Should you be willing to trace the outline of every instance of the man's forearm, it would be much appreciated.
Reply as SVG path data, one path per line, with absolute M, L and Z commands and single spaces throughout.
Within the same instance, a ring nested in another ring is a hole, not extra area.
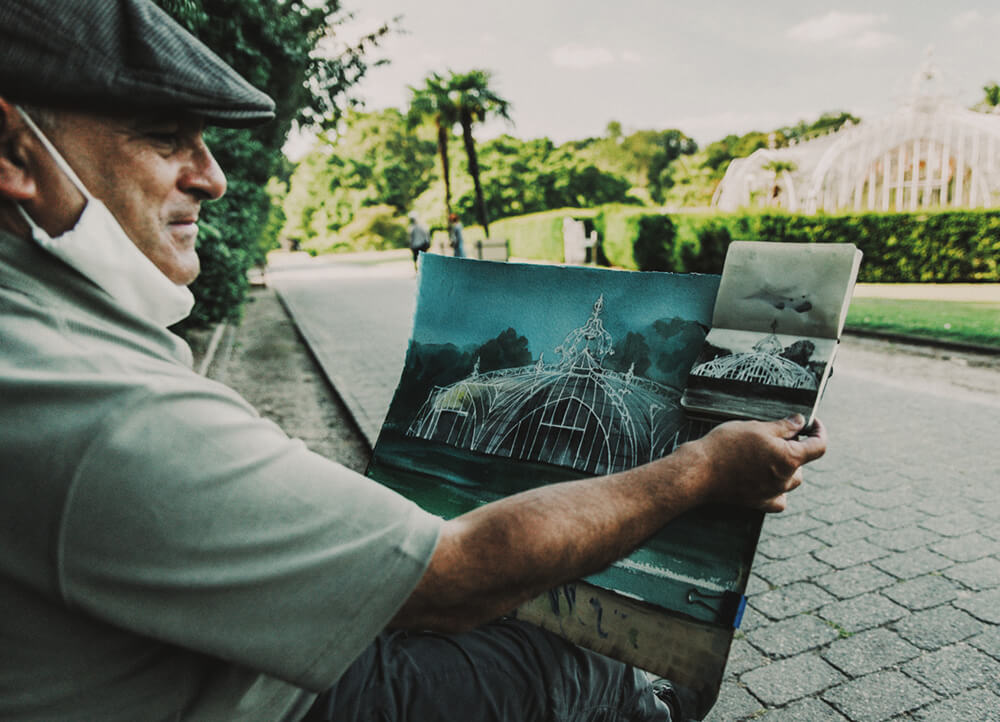
M 394 621 L 394 626 L 425 626 L 437 629 L 462 629 L 495 618 L 551 587 L 597 571 L 629 553 L 671 519 L 701 502 L 703 486 L 697 478 L 704 468 L 695 446 L 685 446 L 664 460 L 613 475 L 544 486 L 490 503 L 446 523 L 433 562 L 415 594 Z
M 801 483 L 801 465 L 822 455 L 826 448 L 825 429 L 818 420 L 805 438 L 800 437 L 804 420 L 799 416 L 776 422 L 731 422 L 718 427 L 704 438 L 682 445 L 670 456 L 630 470 L 608 476 L 544 486 L 490 503 L 446 523 L 428 568 L 412 594 L 392 622 L 393 626 L 430 628 L 447 631 L 471 627 L 500 615 L 553 586 L 598 571 L 631 551 L 676 516 L 705 501 L 724 501 L 776 512 L 784 508 L 785 494 Z

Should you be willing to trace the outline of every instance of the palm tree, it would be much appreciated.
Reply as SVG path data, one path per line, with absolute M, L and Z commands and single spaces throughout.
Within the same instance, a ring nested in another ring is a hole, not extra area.
M 414 128 L 429 117 L 434 120 L 437 131 L 437 143 L 442 165 L 442 174 L 445 186 L 446 223 L 451 214 L 451 202 L 450 171 L 448 155 L 448 145 L 451 129 L 458 120 L 458 110 L 452 101 L 447 81 L 437 73 L 433 73 L 425 79 L 423 88 L 410 87 L 411 99 L 407 117 L 408 126 Z
M 446 218 L 451 216 L 450 175 L 447 147 L 451 129 L 457 122 L 462 128 L 464 145 L 468 159 L 468 171 L 474 182 L 477 216 L 485 234 L 489 238 L 488 219 L 481 185 L 477 154 L 472 131 L 473 125 L 491 115 L 495 115 L 510 121 L 510 103 L 490 89 L 491 73 L 483 70 L 473 70 L 466 73 L 456 73 L 450 70 L 447 79 L 436 73 L 427 76 L 421 88 L 411 88 L 411 97 L 408 121 L 412 128 L 428 117 L 433 118 L 437 128 L 437 139 L 445 185 L 446 209 Z
M 471 128 L 474 123 L 483 121 L 490 115 L 498 116 L 510 122 L 510 103 L 491 89 L 491 73 L 483 70 L 472 70 L 467 73 L 459 74 L 452 72 L 449 81 L 449 90 L 458 113 L 458 120 L 462 128 L 464 145 L 468 160 L 468 169 L 474 184 L 478 222 L 483 226 L 485 237 L 489 237 L 488 219 L 481 185 L 477 154 Z

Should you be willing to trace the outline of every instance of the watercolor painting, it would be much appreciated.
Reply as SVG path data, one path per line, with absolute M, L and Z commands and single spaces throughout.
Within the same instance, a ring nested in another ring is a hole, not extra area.
M 376 445 L 367 475 L 399 491 L 434 513 L 450 518 L 495 499 L 543 484 L 613 472 L 669 454 L 677 444 L 706 432 L 712 426 L 690 420 L 680 405 L 680 397 L 708 330 L 720 278 L 713 275 L 627 272 L 596 268 L 489 262 L 429 255 L 422 257 L 413 329 L 401 378 Z M 586 581 L 714 625 L 733 626 L 731 606 L 723 597 L 742 594 L 759 531 L 760 515 L 726 507 L 703 507 L 680 517 L 628 557 Z
M 470 374 L 456 382 L 434 388 L 408 428 L 407 435 L 434 440 L 481 453 L 549 463 L 597 475 L 624 470 L 669 454 L 682 439 L 684 422 L 678 403 L 681 389 L 637 374 L 637 362 L 644 373 L 650 363 L 647 356 L 637 356 L 635 348 L 615 350 L 615 339 L 603 325 L 604 295 L 599 295 L 585 323 L 571 330 L 553 352 L 554 361 L 546 362 L 544 351 L 524 365 L 483 372 L 479 355 Z M 617 370 L 627 363 L 627 371 Z

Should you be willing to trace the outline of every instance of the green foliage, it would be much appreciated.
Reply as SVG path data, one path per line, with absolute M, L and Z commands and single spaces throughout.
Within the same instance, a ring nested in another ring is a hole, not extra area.
M 777 147 L 784 147 L 792 141 L 801 142 L 837 130 L 846 123 L 858 124 L 861 119 L 847 112 L 827 112 L 811 123 L 802 121 L 792 126 L 788 126 L 777 129 L 774 133 Z
M 983 87 L 984 94 L 984 98 L 979 105 L 981 109 L 988 112 L 1000 105 L 1000 86 L 995 82 L 991 82 Z
M 594 222 L 600 238 L 601 250 L 610 265 L 634 270 L 638 267 L 634 254 L 634 242 L 639 233 L 638 226 L 640 217 L 651 214 L 651 209 L 618 205 L 611 205 L 601 208 Z
M 592 165 L 581 162 L 566 150 L 556 148 L 552 142 L 546 139 L 522 141 L 510 136 L 503 136 L 483 144 L 480 154 L 484 199 L 488 216 L 498 219 L 565 207 L 586 208 L 613 202 L 627 202 L 629 185 L 625 179 L 601 171 Z M 475 222 L 475 195 L 471 189 L 456 200 L 455 209 L 465 223 Z
M 721 178 L 732 159 L 748 156 L 757 150 L 771 146 L 779 148 L 788 146 L 792 141 L 801 142 L 817 136 L 837 130 L 847 122 L 858 123 L 861 119 L 846 112 L 830 112 L 822 115 L 810 124 L 802 121 L 795 125 L 779 128 L 771 132 L 752 131 L 741 136 L 732 134 L 707 146 L 704 167 L 711 169 L 714 177 Z
M 456 123 L 461 124 L 463 141 L 468 163 L 468 172 L 474 184 L 476 218 L 489 237 L 489 220 L 481 186 L 478 158 L 472 131 L 473 125 L 491 116 L 498 116 L 509 121 L 510 104 L 490 87 L 492 82 L 491 72 L 476 69 L 465 73 L 450 72 L 447 79 L 436 73 L 427 76 L 423 88 L 411 88 L 411 103 L 408 115 L 411 126 L 426 118 L 432 118 L 437 128 L 438 144 L 446 190 L 446 217 L 451 216 L 449 166 L 447 148 L 450 131 Z
M 730 232 L 724 225 L 711 223 L 700 227 L 696 231 L 696 241 L 679 244 L 680 265 L 685 272 L 702 273 L 721 273 L 728 248 L 732 240 Z
M 388 207 L 397 215 L 406 214 L 415 198 L 431 185 L 434 143 L 421 138 L 409 129 L 401 113 L 393 108 L 373 113 L 347 113 L 340 133 L 326 132 L 320 138 L 321 148 L 303 159 L 291 176 L 285 207 L 287 219 L 281 234 L 295 245 L 326 250 L 334 248 L 349 250 L 348 238 L 363 238 L 352 233 L 342 234 L 341 229 L 350 224 L 367 208 L 373 206 Z M 372 248 L 371 239 L 363 241 L 363 248 Z
M 582 209 L 562 208 L 554 210 L 505 219 L 495 223 L 494 237 L 508 240 L 510 244 L 510 252 L 512 256 L 529 259 L 557 261 L 564 261 L 563 239 L 563 219 L 568 217 L 582 221 L 595 213 Z M 470 229 L 474 239 L 477 228 Z M 480 231 L 478 238 L 483 237 Z
M 811 243 L 853 242 L 866 254 L 859 275 L 860 281 L 887 283 L 912 282 L 1000 282 L 1000 211 L 955 211 L 917 214 L 879 213 L 810 216 L 771 212 L 732 214 L 710 213 L 676 213 L 669 216 L 675 229 L 673 237 L 651 218 L 664 217 L 646 212 L 614 219 L 613 231 L 624 236 L 611 240 L 613 212 L 602 213 L 607 236 L 604 247 L 618 249 L 633 245 L 634 257 L 618 252 L 612 260 L 617 265 L 644 270 L 663 270 L 720 272 L 725 249 L 732 239 Z M 657 243 L 670 244 L 662 249 L 656 250 Z
M 664 203 L 666 190 L 674 185 L 674 169 L 671 164 L 682 155 L 691 155 L 698 150 L 696 142 L 676 129 L 664 131 L 658 134 L 655 140 L 656 150 L 650 160 L 648 171 L 648 186 L 651 197 L 658 203 Z
M 640 269 L 655 271 L 677 271 L 674 249 L 676 233 L 675 227 L 668 215 L 643 215 L 638 218 L 638 233 L 634 243 L 634 258 Z
M 339 247 L 333 250 L 384 250 L 407 247 L 408 234 L 406 225 L 392 206 L 379 205 L 362 208 L 350 223 L 343 228 L 338 236 Z
M 710 168 L 721 178 L 730 162 L 735 158 L 748 156 L 758 149 L 766 148 L 768 144 L 768 134 L 757 131 L 753 131 L 740 136 L 731 134 L 720 140 L 709 144 L 706 148 L 707 155 L 703 166 Z
M 340 0 L 302 2 L 293 0 L 158 0 L 159 4 L 255 86 L 267 92 L 276 102 L 276 120 L 252 130 L 211 129 L 205 136 L 229 180 L 229 191 L 221 201 L 204 206 L 202 224 L 217 231 L 204 233 L 199 245 L 203 272 L 192 288 L 198 302 L 191 317 L 180 327 L 196 326 L 238 316 L 247 289 L 246 272 L 255 263 L 260 263 L 266 250 L 274 243 L 278 221 L 267 185 L 270 178 L 284 171 L 281 149 L 293 124 L 331 125 L 351 102 L 346 91 L 363 76 L 368 67 L 365 54 L 387 30 L 384 26 L 360 40 L 358 45 L 333 56 L 314 52 L 317 46 L 345 17 L 340 14 Z
M 603 138 L 590 138 L 565 143 L 560 149 L 571 153 L 578 161 L 593 165 L 600 170 L 627 179 L 634 190 L 649 187 L 653 199 L 660 198 L 657 202 L 662 202 L 662 192 L 673 184 L 673 169 L 671 165 L 678 157 L 696 152 L 698 144 L 678 130 L 663 131 L 643 129 L 624 136 L 620 123 L 613 121 L 608 125 L 607 136 Z

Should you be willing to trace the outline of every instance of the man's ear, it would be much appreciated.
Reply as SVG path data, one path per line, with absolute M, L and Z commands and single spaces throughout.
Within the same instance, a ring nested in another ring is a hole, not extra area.
M 19 202 L 33 198 L 38 190 L 26 144 L 30 136 L 30 130 L 15 106 L 0 95 L 0 198 Z

